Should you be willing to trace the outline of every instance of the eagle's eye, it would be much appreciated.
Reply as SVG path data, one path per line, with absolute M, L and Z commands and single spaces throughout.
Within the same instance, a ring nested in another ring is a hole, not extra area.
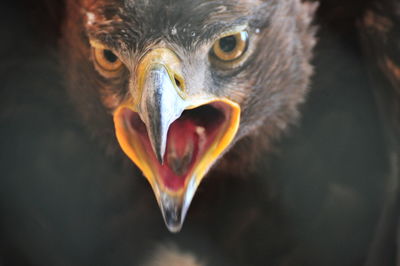
M 230 62 L 240 58 L 247 50 L 248 40 L 248 35 L 246 31 L 242 31 L 237 33 L 225 36 L 216 41 L 212 49 L 212 56 L 219 60 L 223 62 Z
M 93 51 L 93 55 L 96 66 L 96 69 L 104 76 L 109 78 L 116 77 L 119 73 L 123 66 L 123 65 L 122 61 L 118 58 L 118 56 L 109 49 L 94 46 L 92 49 Z

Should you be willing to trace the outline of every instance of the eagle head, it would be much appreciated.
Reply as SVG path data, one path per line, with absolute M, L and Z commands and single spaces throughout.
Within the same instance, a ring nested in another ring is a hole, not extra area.
M 179 231 L 196 189 L 212 167 L 221 169 L 230 175 L 249 175 L 252 162 L 259 153 L 270 145 L 271 139 L 278 136 L 298 115 L 298 105 L 304 101 L 312 69 L 309 63 L 314 42 L 314 29 L 310 24 L 315 5 L 303 3 L 299 0 L 217 0 L 74 0 L 67 3 L 67 12 L 61 43 L 65 56 L 62 63 L 67 69 L 68 90 L 84 121 L 95 136 L 111 147 L 116 146 L 139 168 L 151 185 L 168 229 L 173 232 Z

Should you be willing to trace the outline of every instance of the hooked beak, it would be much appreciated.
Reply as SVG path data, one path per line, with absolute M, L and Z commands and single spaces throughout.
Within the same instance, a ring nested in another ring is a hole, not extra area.
M 180 231 L 190 203 L 199 184 L 210 168 L 229 146 L 237 131 L 240 118 L 240 108 L 238 104 L 225 98 L 219 98 L 205 94 L 201 96 L 189 96 L 186 92 L 180 61 L 172 51 L 164 48 L 160 48 L 151 51 L 140 61 L 137 73 L 137 88 L 131 99 L 117 108 L 114 113 L 114 122 L 118 141 L 122 149 L 127 155 L 141 170 L 151 185 L 163 215 L 165 223 L 171 232 L 176 232 Z

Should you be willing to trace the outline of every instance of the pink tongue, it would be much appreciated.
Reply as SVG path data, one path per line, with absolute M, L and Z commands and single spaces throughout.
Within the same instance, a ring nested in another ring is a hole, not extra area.
M 199 136 L 197 132 L 196 133 L 197 126 L 192 120 L 188 119 L 179 119 L 171 125 L 168 133 L 168 137 L 166 153 L 165 162 L 174 173 L 178 176 L 184 176 L 189 170 L 195 159 L 196 155 L 198 151 L 199 141 Z

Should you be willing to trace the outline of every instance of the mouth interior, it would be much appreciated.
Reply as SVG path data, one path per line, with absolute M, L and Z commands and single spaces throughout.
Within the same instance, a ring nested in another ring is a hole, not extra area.
M 166 151 L 163 158 L 163 165 L 158 161 L 152 149 L 145 125 L 140 118 L 138 114 L 127 109 L 126 118 L 132 131 L 136 132 L 143 150 L 144 159 L 147 160 L 154 175 L 157 176 L 164 186 L 172 191 L 177 191 L 185 186 L 187 178 L 192 174 L 195 167 L 202 158 L 210 151 L 214 148 L 219 139 L 223 134 L 227 127 L 227 122 L 229 119 L 228 106 L 221 102 L 213 102 L 213 103 L 205 105 L 189 110 L 185 110 L 179 118 L 171 124 L 168 133 Z

